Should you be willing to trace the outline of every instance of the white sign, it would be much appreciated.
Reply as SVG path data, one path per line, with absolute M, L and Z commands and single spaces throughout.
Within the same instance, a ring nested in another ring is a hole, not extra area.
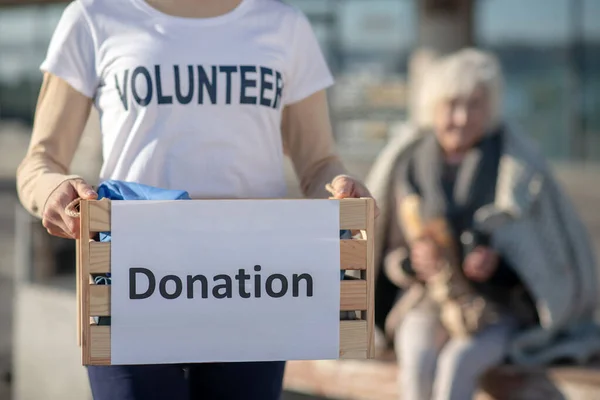
M 334 359 L 339 357 L 340 263 L 339 230 L 339 202 L 331 200 L 179 200 L 175 201 L 112 201 L 111 244 L 111 360 L 112 364 L 133 364 L 291 360 L 298 359 Z

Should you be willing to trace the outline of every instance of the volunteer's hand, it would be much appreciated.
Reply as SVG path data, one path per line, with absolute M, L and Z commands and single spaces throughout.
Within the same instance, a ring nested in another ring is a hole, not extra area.
M 463 269 L 467 277 L 473 281 L 484 282 L 490 278 L 498 267 L 499 259 L 498 254 L 488 246 L 478 246 L 466 256 L 463 265 Z
M 437 246 L 433 241 L 426 239 L 417 240 L 411 247 L 410 256 L 411 265 L 418 278 L 424 281 L 427 281 L 439 271 L 441 267 L 441 255 Z
M 340 175 L 333 179 L 333 181 L 327 186 L 327 190 L 331 193 L 334 199 L 355 198 L 367 197 L 368 198 L 374 198 L 363 183 L 351 177 L 343 175 Z M 379 216 L 379 210 L 375 202 L 375 217 Z
M 60 237 L 75 239 L 79 238 L 79 217 L 69 217 L 65 212 L 65 208 L 69 203 L 78 198 L 92 200 L 97 198 L 97 194 L 90 185 L 81 179 L 74 179 L 65 181 L 53 191 L 46 203 L 42 218 L 42 223 L 49 234 Z

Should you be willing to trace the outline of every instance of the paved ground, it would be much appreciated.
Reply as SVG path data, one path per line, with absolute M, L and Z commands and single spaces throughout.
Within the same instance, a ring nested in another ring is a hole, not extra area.
M 9 387 L 6 382 L 10 368 L 12 301 L 12 286 L 11 281 L 13 265 L 14 231 L 14 210 L 17 203 L 17 199 L 14 189 L 14 173 L 18 162 L 24 153 L 27 141 L 26 137 L 8 136 L 4 135 L 0 131 L 0 255 L 0 325 L 0 400 L 10 400 Z M 557 171 L 560 178 L 572 196 L 593 237 L 597 252 L 600 254 L 600 214 L 597 210 L 600 200 L 600 186 L 597 179 L 600 173 L 600 166 L 558 166 Z M 348 162 L 348 166 L 353 173 L 362 178 L 366 173 L 370 164 L 370 160 L 354 160 Z M 298 195 L 296 182 L 289 164 L 287 170 L 293 197 Z M 289 397 L 289 400 L 300 399 L 304 397 Z

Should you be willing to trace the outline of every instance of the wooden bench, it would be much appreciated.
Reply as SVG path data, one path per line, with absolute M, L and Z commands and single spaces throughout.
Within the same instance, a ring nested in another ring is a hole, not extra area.
M 307 394 L 319 399 L 358 400 L 401 400 L 397 383 L 398 368 L 392 355 L 388 352 L 381 354 L 376 360 L 292 361 L 288 363 L 284 384 L 286 391 Z M 506 365 L 490 371 L 482 378 L 481 387 L 475 400 L 600 400 L 600 365 L 582 367 L 570 366 L 541 369 L 522 368 Z

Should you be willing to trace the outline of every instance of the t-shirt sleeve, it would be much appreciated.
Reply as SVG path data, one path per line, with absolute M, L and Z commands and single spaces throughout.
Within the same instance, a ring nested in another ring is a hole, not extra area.
M 290 64 L 290 74 L 286 85 L 288 90 L 284 89 L 284 102 L 286 105 L 300 101 L 318 91 L 326 88 L 332 85 L 334 81 L 315 34 L 309 21 L 303 13 L 297 10 L 292 40 Z
M 89 98 L 93 98 L 99 81 L 96 70 L 95 58 L 96 48 L 89 23 L 82 5 L 78 1 L 74 1 L 66 7 L 52 36 L 45 59 L 39 68 L 44 72 L 48 72 L 59 77 L 69 83 L 73 88 Z

